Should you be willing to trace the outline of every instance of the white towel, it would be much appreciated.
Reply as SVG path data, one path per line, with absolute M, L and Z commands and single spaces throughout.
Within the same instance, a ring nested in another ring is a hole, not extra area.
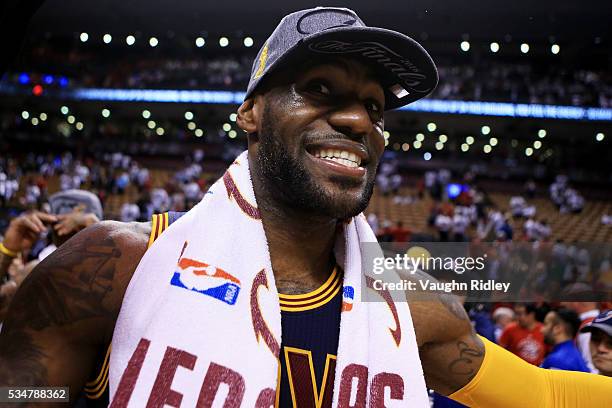
M 110 362 L 110 397 L 113 407 L 136 406 L 267 407 L 274 407 L 279 369 L 278 355 L 282 340 L 280 307 L 265 234 L 257 207 L 250 176 L 247 153 L 243 152 L 212 187 L 199 204 L 173 224 L 157 239 L 141 260 L 128 286 L 114 332 Z M 376 238 L 361 213 L 345 224 L 343 233 L 338 236 L 335 249 L 337 262 L 344 266 L 343 293 L 348 306 L 343 308 L 333 396 L 333 407 L 428 407 L 429 403 L 409 308 L 406 302 L 361 302 L 362 279 L 360 242 L 374 242 Z

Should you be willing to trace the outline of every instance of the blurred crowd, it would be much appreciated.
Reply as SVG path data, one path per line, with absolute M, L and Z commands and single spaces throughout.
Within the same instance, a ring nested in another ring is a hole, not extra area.
M 101 55 L 75 49 L 64 52 L 47 46 L 34 48 L 28 59 L 30 85 L 36 79 L 50 86 L 57 86 L 61 77 L 63 86 L 78 87 L 203 89 L 219 89 L 242 90 L 247 86 L 252 66 L 253 56 L 248 52 L 205 53 L 195 56 L 192 52 L 180 57 L 139 56 L 134 54 L 120 55 Z M 440 84 L 434 92 L 432 98 L 447 100 L 485 101 L 580 106 L 612 108 L 612 77 L 609 70 L 573 68 L 547 64 L 506 62 L 481 58 L 464 65 L 442 59 L 438 61 Z M 15 72 L 4 78 L 7 83 L 19 84 L 23 79 L 19 72 Z

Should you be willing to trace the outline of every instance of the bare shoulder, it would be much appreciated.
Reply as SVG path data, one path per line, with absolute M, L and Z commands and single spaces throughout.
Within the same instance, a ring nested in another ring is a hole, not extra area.
M 126 288 L 147 247 L 150 225 L 138 223 L 125 223 L 106 221 L 87 228 L 73 237 L 40 263 L 25 280 L 12 301 L 0 337 L 0 383 L 30 385 L 69 384 L 78 388 L 89 374 L 100 346 L 106 346 L 111 340 L 115 322 L 121 306 Z

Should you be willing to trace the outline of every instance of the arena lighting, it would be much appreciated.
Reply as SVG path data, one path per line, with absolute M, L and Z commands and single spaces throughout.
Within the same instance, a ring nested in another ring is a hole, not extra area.
M 36 126 L 40 123 L 39 122 L 38 118 L 34 117 L 31 120 L 32 125 Z
M 32 91 L 33 95 L 38 96 L 42 95 L 42 94 L 44 90 L 42 86 L 38 84 L 32 88 Z
M 104 34 L 103 38 L 103 42 L 106 44 L 107 44 L 111 43 L 112 39 L 112 36 L 109 34 Z
M 85 43 L 86 42 L 87 42 L 89 37 L 87 32 L 82 32 L 79 37 L 81 42 Z
M 43 112 L 43 113 L 40 114 L 39 117 L 41 121 L 46 121 L 47 119 L 47 114 Z
M 150 120 L 149 122 L 148 120 L 147 127 L 152 130 L 153 129 L 156 127 L 156 122 L 152 120 Z
M 69 112 L 69 108 L 66 106 L 62 106 L 60 109 L 60 110 L 63 115 L 67 115 Z
M 192 112 L 190 111 L 186 111 L 184 115 L 184 118 L 187 120 L 192 120 L 194 116 Z
M 425 137 L 424 136 L 422 133 L 418 133 L 416 136 L 416 141 L 421 142 L 423 141 Z
M 596 134 L 596 141 L 600 142 L 604 140 L 605 136 L 605 134 L 601 132 L 600 132 Z
M 534 149 L 536 149 L 536 150 L 541 148 L 542 144 L 542 142 L 538 140 L 536 140 L 533 145 Z
M 132 35 L 128 35 L 126 38 L 126 42 L 129 47 L 135 43 L 135 37 Z
M 526 43 L 522 43 L 520 47 L 521 52 L 525 54 L 528 53 L 530 48 L 528 44 Z
M 490 48 L 491 52 L 495 53 L 499 51 L 500 47 L 498 43 L 497 42 L 493 42 L 490 44 Z
M 30 116 L 29 112 L 27 111 L 22 111 L 21 116 L 24 120 L 28 120 Z
M 58 81 L 60 87 L 64 88 L 68 86 L 69 81 L 68 78 L 61 76 Z
M 403 143 L 402 146 L 402 150 L 404 151 L 408 151 L 410 146 L 408 143 Z
M 463 152 L 467 152 L 469 149 L 469 145 L 467 143 L 463 143 L 461 146 L 461 149 Z
M 530 156 L 533 154 L 533 149 L 531 148 L 526 148 L 525 151 L 525 155 L 529 157 Z
M 21 73 L 19 76 L 19 83 L 24 84 L 24 85 L 29 83 L 30 79 L 29 75 L 26 73 Z
M 222 127 L 222 128 L 225 132 L 229 132 L 231 128 L 231 125 L 228 123 L 224 123 Z
M 202 129 L 196 129 L 195 132 L 195 136 L 198 137 L 202 137 L 204 133 Z
M 481 131 L 481 132 L 483 135 L 487 135 L 489 134 L 491 129 L 489 128 L 491 127 L 484 125 L 486 126 L 482 126 Z
M 469 145 L 473 144 L 475 140 L 473 136 L 467 136 L 466 139 L 466 143 Z
M 82 122 L 77 122 L 75 125 L 76 129 L 80 131 L 83 130 L 83 126 L 84 127 Z
M 163 136 L 165 132 L 163 128 L 161 127 L 160 127 L 156 129 L 156 134 L 159 136 Z
M 204 46 L 205 44 L 205 39 L 202 37 L 197 37 L 195 41 L 195 43 L 196 47 L 200 48 Z
M 110 110 L 106 108 L 104 108 L 101 113 L 104 118 L 108 118 L 110 115 Z
M 234 130 L 230 130 L 228 133 L 229 138 L 233 139 L 237 137 L 237 132 Z
M 559 54 L 560 50 L 560 46 L 557 44 L 553 44 L 551 47 L 551 53 L 557 55 L 555 54 Z
M 194 122 L 190 122 L 187 124 L 187 128 L 192 131 L 196 129 L 196 124 Z
M 436 142 L 435 147 L 438 150 L 442 150 L 444 147 L 444 143 L 440 142 Z
M 423 157 L 425 161 L 429 161 L 432 157 L 431 153 L 429 152 L 425 152 L 423 156 Z
M 465 52 L 469 51 L 470 47 L 470 43 L 467 41 L 462 41 L 460 45 L 461 50 Z
M 145 119 L 149 119 L 151 115 L 151 114 L 149 110 L 143 110 L 142 115 L 143 118 Z
M 422 142 L 417 140 L 417 141 L 414 142 L 413 145 L 414 148 L 417 149 L 421 148 L 422 144 Z
M 428 131 L 433 132 L 437 129 L 437 127 L 435 123 L 431 122 L 427 124 L 427 127 Z
M 219 40 L 219 44 L 221 47 L 225 47 L 229 45 L 229 39 L 226 37 L 221 37 Z
M 546 130 L 542 129 L 541 128 L 538 132 L 538 136 L 539 138 L 543 138 L 546 137 L 547 133 Z
M 149 40 L 149 45 L 152 47 L 156 47 L 158 44 L 159 43 L 157 38 L 155 37 L 151 37 Z
M 76 120 L 76 119 L 73 115 L 69 115 L 67 118 L 67 122 L 70 124 L 74 124 Z
M 386 131 L 383 131 L 383 136 L 386 140 L 387 139 L 390 137 L 390 132 Z
M 252 46 L 254 42 L 252 38 L 250 37 L 245 37 L 243 41 L 244 46 L 247 47 L 247 48 Z
M 400 145 L 400 144 L 396 142 L 396 143 L 393 144 L 393 149 L 395 150 L 399 150 L 401 146 Z
M 494 116 L 528 118 L 577 120 L 584 121 L 612 121 L 612 108 L 587 108 L 571 106 L 485 102 L 463 101 L 450 101 L 431 99 L 421 99 L 409 105 L 399 108 L 400 111 L 407 111 L 467 115 Z M 240 105 L 244 101 L 245 92 L 239 92 L 204 90 L 177 90 L 131 89 L 81 88 L 55 92 L 51 89 L 44 93 L 61 99 L 134 102 L 194 103 L 207 104 L 227 104 Z M 12 95 L 27 94 L 28 92 L 5 83 L 0 83 L 0 94 L 8 94 Z
M 498 144 L 498 139 L 494 137 L 492 137 L 491 139 L 490 137 L 489 144 L 494 147 L 495 146 Z
M 43 82 L 48 85 L 52 84 L 54 80 L 53 76 L 51 75 L 44 75 L 43 78 Z
M 491 146 L 487 144 L 483 148 L 484 153 L 488 153 L 487 154 L 491 152 L 492 148 Z
M 445 134 L 441 134 L 439 137 L 439 141 L 442 143 L 446 143 L 448 139 L 448 138 Z
M 235 113 L 231 113 L 229 116 L 230 121 L 235 122 L 236 122 L 237 118 L 237 114 Z

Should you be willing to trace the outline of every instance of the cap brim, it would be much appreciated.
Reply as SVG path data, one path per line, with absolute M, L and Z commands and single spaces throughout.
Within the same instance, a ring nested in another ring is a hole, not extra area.
M 384 89 L 386 97 L 386 103 L 385 110 L 393 109 L 413 102 L 426 96 L 434 90 L 438 82 L 438 75 L 436 67 L 431 57 L 421 45 L 411 38 L 399 32 L 375 27 L 350 27 L 342 26 L 316 33 L 306 38 L 293 51 L 301 50 L 320 57 L 337 57 L 356 58 L 373 68 Z
M 590 324 L 584 327 L 580 330 L 581 333 L 585 333 L 592 332 L 594 328 L 595 329 L 600 330 L 604 332 L 610 336 L 612 336 L 612 325 L 594 323 L 596 324 Z

